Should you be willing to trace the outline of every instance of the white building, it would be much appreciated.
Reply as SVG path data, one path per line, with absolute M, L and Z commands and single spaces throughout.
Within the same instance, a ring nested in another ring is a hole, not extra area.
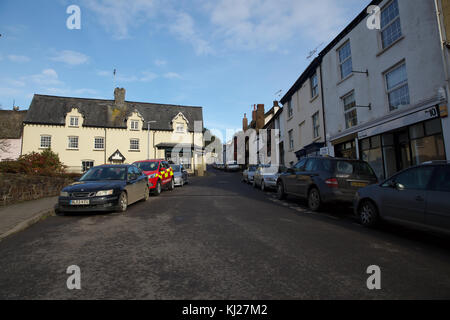
M 365 10 L 341 32 L 320 54 L 322 61 L 322 81 L 324 96 L 325 128 L 327 143 L 333 155 L 341 157 L 358 158 L 368 161 L 380 178 L 387 177 L 400 170 L 430 160 L 450 159 L 450 120 L 447 116 L 447 78 L 442 51 L 439 24 L 434 0 L 377 0 L 370 3 L 381 8 L 380 19 L 380 29 L 368 29 L 368 15 Z
M 324 122 L 320 65 L 321 59 L 319 56 L 310 64 L 281 100 L 284 107 L 284 131 L 285 137 L 284 152 L 285 164 L 289 166 L 295 164 L 300 158 L 308 156 L 318 155 L 321 148 L 325 146 Z

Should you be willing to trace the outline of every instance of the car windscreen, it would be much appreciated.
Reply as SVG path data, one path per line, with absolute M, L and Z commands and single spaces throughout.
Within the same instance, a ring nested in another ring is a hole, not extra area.
M 111 180 L 124 180 L 126 179 L 126 175 L 127 169 L 124 167 L 100 167 L 98 168 L 93 168 L 91 169 L 85 174 L 81 177 L 80 181 L 90 181 Z
M 158 168 L 158 162 L 137 162 L 139 163 L 135 163 L 135 167 L 136 166 L 143 171 L 156 171 Z
M 174 172 L 178 172 L 181 171 L 181 166 L 179 165 L 171 165 L 171 169 L 172 168 Z
M 358 161 L 337 161 L 336 164 L 336 173 L 339 174 L 354 174 L 362 176 L 375 176 L 375 174 L 373 170 L 367 163 Z

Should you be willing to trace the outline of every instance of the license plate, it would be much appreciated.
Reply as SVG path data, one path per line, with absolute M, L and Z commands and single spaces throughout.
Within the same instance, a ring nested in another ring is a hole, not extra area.
M 359 188 L 365 187 L 369 184 L 361 182 L 360 182 L 351 182 L 351 186 L 356 187 L 361 187 Z
M 71 200 L 70 203 L 72 205 L 88 205 L 90 204 L 90 200 Z

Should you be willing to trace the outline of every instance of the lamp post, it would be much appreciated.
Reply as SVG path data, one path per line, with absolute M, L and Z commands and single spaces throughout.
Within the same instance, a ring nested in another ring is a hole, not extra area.
M 148 149 L 147 160 L 150 160 L 150 123 L 156 123 L 156 121 L 147 121 L 148 135 Z

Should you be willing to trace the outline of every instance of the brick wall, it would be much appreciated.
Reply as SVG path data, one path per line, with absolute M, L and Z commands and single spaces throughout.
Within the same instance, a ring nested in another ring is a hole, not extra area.
M 17 174 L 0 173 L 0 206 L 12 204 L 24 201 L 32 200 L 59 195 L 62 188 L 74 182 L 75 178 L 63 177 L 54 177 L 32 176 Z

